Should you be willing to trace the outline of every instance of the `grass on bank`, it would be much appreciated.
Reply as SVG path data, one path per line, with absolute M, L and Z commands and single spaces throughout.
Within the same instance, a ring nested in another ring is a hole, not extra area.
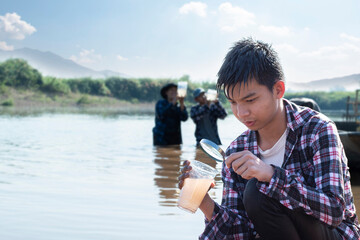
M 155 103 L 139 103 L 135 104 L 131 102 L 117 99 L 112 97 L 104 96 L 95 96 L 87 94 L 76 93 L 58 94 L 52 94 L 39 91 L 19 89 L 15 89 L 10 87 L 3 87 L 0 91 L 0 113 L 13 113 L 18 114 L 22 113 L 53 112 L 64 112 L 66 113 L 71 112 L 98 113 L 139 113 L 150 114 L 154 112 L 154 107 Z

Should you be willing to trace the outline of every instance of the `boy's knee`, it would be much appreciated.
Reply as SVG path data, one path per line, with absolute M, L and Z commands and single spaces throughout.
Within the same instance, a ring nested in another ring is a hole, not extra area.
M 260 205 L 262 200 L 261 194 L 263 193 L 259 192 L 259 191 L 256 185 L 257 181 L 257 179 L 253 178 L 248 181 L 243 194 L 243 202 L 245 209 L 247 213 L 250 217 L 253 215 L 259 213 L 257 212 L 261 210 Z
M 260 192 L 257 186 L 257 179 L 253 178 L 253 179 L 249 180 L 245 188 L 244 194 L 243 197 L 243 202 L 245 209 L 247 213 L 250 218 L 257 217 L 261 217 L 274 211 L 281 211 L 281 204 L 275 200 L 271 198 Z

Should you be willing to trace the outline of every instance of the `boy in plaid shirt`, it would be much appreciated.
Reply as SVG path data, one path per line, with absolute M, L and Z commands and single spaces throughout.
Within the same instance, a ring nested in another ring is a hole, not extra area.
M 213 201 L 207 193 L 199 207 L 206 217 L 206 227 L 199 239 L 289 239 L 293 240 L 304 239 L 328 240 L 337 239 L 360 239 L 359 226 L 352 194 L 346 157 L 334 123 L 324 115 L 306 107 L 301 107 L 283 99 L 285 89 L 283 72 L 276 53 L 268 44 L 250 39 L 245 39 L 236 43 L 227 55 L 218 74 L 217 87 L 223 90 L 229 100 L 233 112 L 237 119 L 247 126 L 248 130 L 235 139 L 226 150 L 226 158 L 222 167 L 222 179 L 224 184 L 222 204 L 220 205 Z M 181 189 L 191 167 L 189 161 L 185 161 L 179 183 Z

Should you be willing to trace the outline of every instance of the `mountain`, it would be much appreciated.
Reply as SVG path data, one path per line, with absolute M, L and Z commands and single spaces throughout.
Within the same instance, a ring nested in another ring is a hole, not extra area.
M 326 79 L 318 80 L 307 82 L 288 82 L 287 87 L 288 91 L 353 91 L 357 89 L 360 89 L 360 74 L 354 74 L 352 75 L 351 75 L 340 77 Z
M 109 70 L 97 71 L 91 69 L 80 65 L 69 59 L 66 59 L 58 55 L 48 51 L 46 52 L 28 48 L 22 48 L 20 49 L 16 49 L 12 51 L 4 51 L 0 50 L 0 62 L 4 61 L 10 58 L 20 58 L 26 60 L 30 65 L 38 70 L 45 76 L 52 76 L 62 78 L 79 78 L 83 77 L 100 78 L 105 78 L 113 76 L 124 77 L 129 77 L 127 75 Z

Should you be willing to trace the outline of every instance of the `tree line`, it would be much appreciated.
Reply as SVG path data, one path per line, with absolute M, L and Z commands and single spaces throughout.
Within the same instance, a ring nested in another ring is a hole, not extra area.
M 198 87 L 202 87 L 206 89 L 210 88 L 215 89 L 215 83 L 205 82 L 197 83 L 191 82 L 189 76 L 186 75 L 177 79 L 132 78 L 112 77 L 104 79 L 93 79 L 88 77 L 80 78 L 71 78 L 67 79 L 44 76 L 36 69 L 30 66 L 25 60 L 19 59 L 10 59 L 0 63 L 0 88 L 9 87 L 17 89 L 26 89 L 36 91 L 40 91 L 46 94 L 59 95 L 66 95 L 72 93 L 76 93 L 92 95 L 113 97 L 118 99 L 135 103 L 142 102 L 154 102 L 161 98 L 160 94 L 160 90 L 166 83 L 184 81 L 188 81 L 188 93 L 192 93 L 192 91 Z M 302 92 L 286 93 L 284 98 L 305 97 L 314 99 L 319 105 L 321 109 L 345 109 L 348 95 L 354 99 L 355 92 L 310 92 Z M 221 102 L 228 106 L 228 103 L 223 93 L 219 93 L 219 97 Z M 185 101 L 195 103 L 191 94 L 187 94 Z

